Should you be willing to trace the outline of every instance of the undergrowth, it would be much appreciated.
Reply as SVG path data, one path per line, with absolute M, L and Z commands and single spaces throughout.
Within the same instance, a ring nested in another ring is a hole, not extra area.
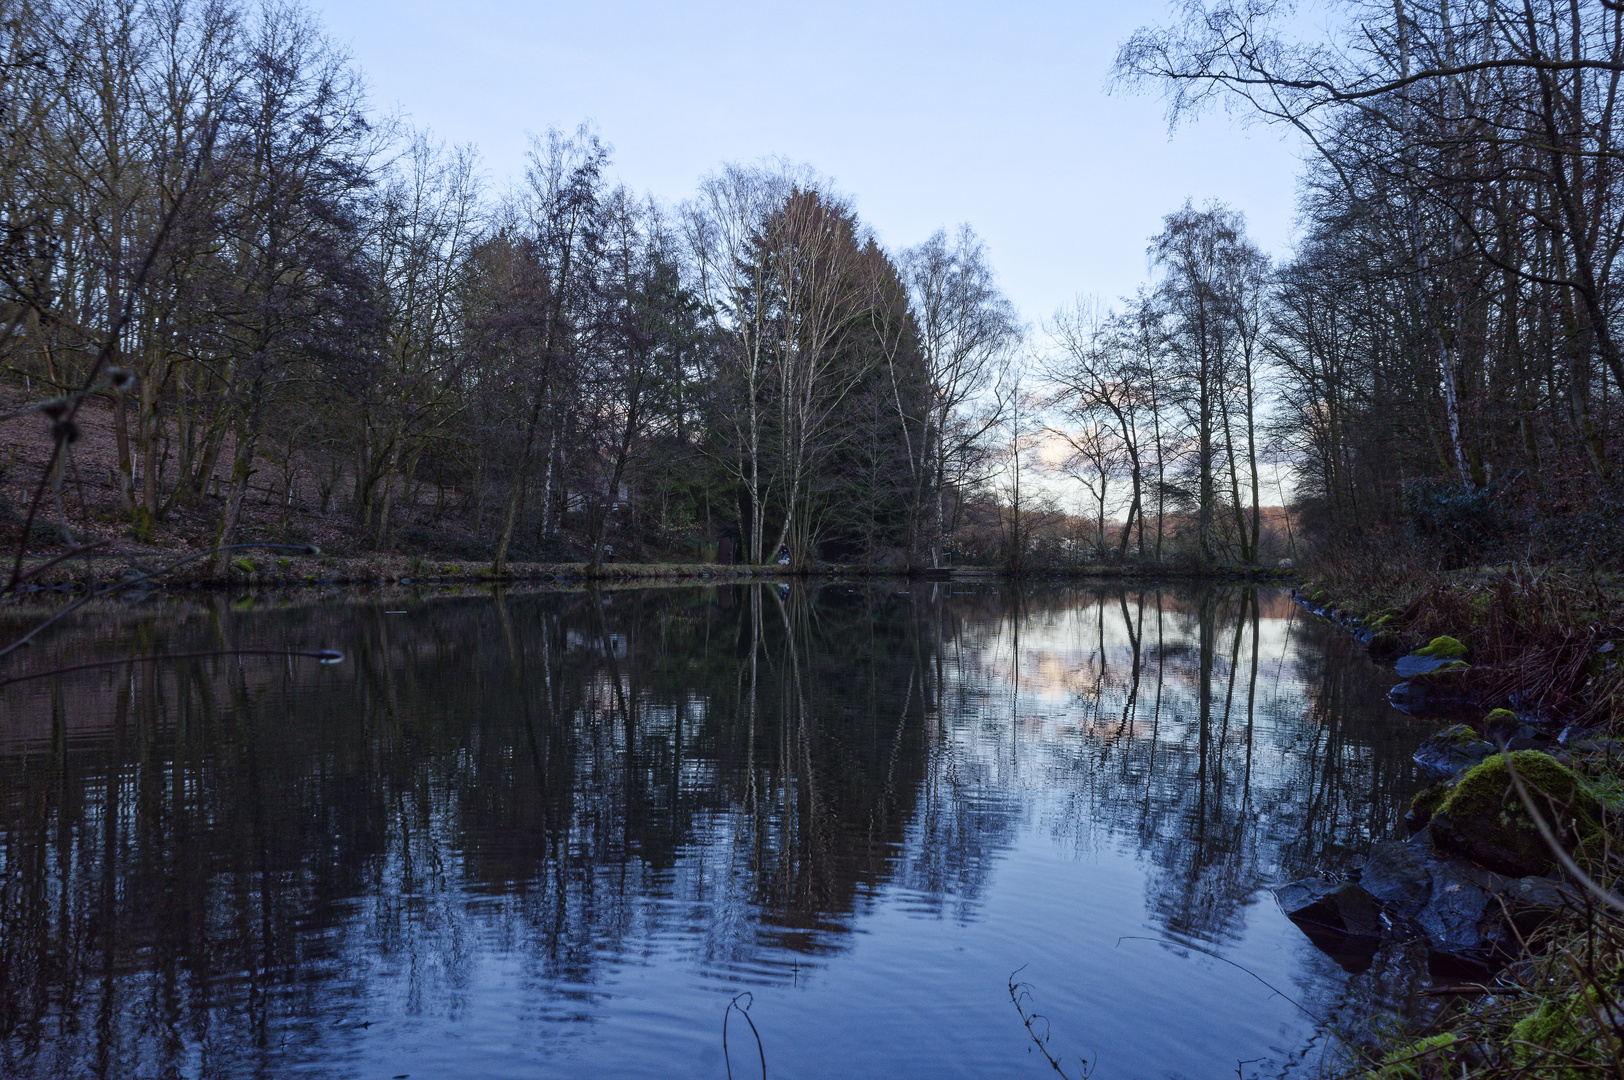
M 1485 707 L 1504 706 L 1559 722 L 1614 729 L 1624 716 L 1624 577 L 1578 567 L 1513 563 L 1449 571 L 1432 566 L 1412 546 L 1401 542 L 1349 545 L 1321 552 L 1302 591 L 1312 600 L 1333 605 L 1337 613 L 1390 638 L 1392 652 L 1410 652 L 1443 635 L 1465 643 L 1472 668 L 1464 681 Z
M 1598 906 L 1562 916 L 1528 938 L 1529 957 L 1504 969 L 1479 995 L 1454 995 L 1445 1010 L 1423 1031 L 1390 1030 L 1373 1045 L 1359 1048 L 1363 1063 L 1342 1075 L 1344 1080 L 1618 1080 L 1624 1076 L 1624 922 Z

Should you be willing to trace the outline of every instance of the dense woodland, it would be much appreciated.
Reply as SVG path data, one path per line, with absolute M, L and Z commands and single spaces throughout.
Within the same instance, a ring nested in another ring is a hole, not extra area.
M 1000 291 L 986 249 L 969 226 L 888 252 L 827 177 L 783 161 L 720 166 L 676 205 L 637 195 L 613 181 L 610 148 L 590 127 L 536 138 L 525 175 L 498 193 L 469 148 L 449 148 L 368 105 L 361 75 L 301 7 L 211 0 L 6 0 L 0 28 L 0 281 L 4 372 L 46 406 L 39 438 L 59 451 L 43 485 L 2 506 L 13 534 L 35 514 L 29 542 L 74 546 L 77 533 L 52 491 L 71 465 L 84 409 L 110 407 L 117 461 L 107 470 L 118 517 L 134 540 L 154 540 L 179 516 L 210 522 L 205 545 L 299 536 L 249 521 L 251 507 L 277 503 L 343 521 L 355 548 L 510 560 L 725 559 L 927 567 L 950 559 L 1024 565 L 1092 559 L 1257 564 L 1353 538 L 1417 538 L 1454 562 L 1521 550 L 1624 558 L 1610 521 L 1618 443 L 1614 386 L 1624 378 L 1611 273 L 1623 235 L 1614 124 L 1624 16 L 1605 3 L 1341 5 L 1343 41 L 1296 43 L 1274 36 L 1272 4 L 1186 5 L 1170 27 L 1143 30 L 1122 46 L 1116 77 L 1170 93 L 1174 120 L 1217 99 L 1301 131 L 1308 148 L 1297 249 L 1275 264 L 1247 238 L 1241 212 L 1195 199 L 1166 216 L 1149 245 L 1153 280 L 1113 309 L 1085 301 L 1030 327 Z
M 368 111 L 358 73 L 325 41 L 309 13 L 289 5 L 73 3 L 16 5 L 5 25 L 4 289 L 10 323 L 3 362 L 15 378 L 65 394 L 85 386 L 114 400 L 121 510 L 140 539 L 178 511 L 212 513 L 217 545 L 239 539 L 244 507 L 280 473 L 286 496 L 353 519 L 358 545 L 388 548 L 406 526 L 458 528 L 502 569 L 511 557 L 600 559 L 613 550 L 705 556 L 724 544 L 753 563 L 909 552 L 915 561 L 938 556 L 961 490 L 980 477 L 993 425 L 984 411 L 1020 333 L 973 233 L 941 234 L 894 256 L 880 249 L 845 198 L 811 170 L 780 163 L 720 168 L 681 206 L 666 208 L 611 181 L 609 148 L 589 129 L 537 138 L 522 182 L 499 199 L 484 190 L 472 150 L 451 150 Z M 70 454 L 77 422 L 57 404 L 54 431 Z
M 1272 405 L 1270 445 L 1293 464 L 1304 530 L 1323 536 L 1409 533 L 1451 562 L 1500 555 L 1579 554 L 1604 565 L 1624 558 L 1616 523 L 1620 437 L 1616 389 L 1624 379 L 1616 271 L 1624 229 L 1619 89 L 1624 69 L 1624 8 L 1607 0 L 1452 0 L 1336 3 L 1329 40 L 1296 38 L 1289 4 L 1258 2 L 1183 5 L 1178 22 L 1138 32 L 1118 53 L 1118 77 L 1165 93 L 1174 122 L 1212 103 L 1299 131 L 1311 153 L 1302 179 L 1299 236 L 1293 258 L 1269 274 L 1261 300 L 1261 355 Z M 1242 319 L 1234 319 L 1234 356 L 1249 353 Z

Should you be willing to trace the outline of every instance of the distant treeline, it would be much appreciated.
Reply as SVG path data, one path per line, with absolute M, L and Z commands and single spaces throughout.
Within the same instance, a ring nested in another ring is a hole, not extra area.
M 122 511 L 142 538 L 179 507 L 216 514 L 219 544 L 238 538 L 251 477 L 275 456 L 329 512 L 351 515 L 362 543 L 389 546 L 404 491 L 434 485 L 433 514 L 487 539 L 499 569 L 512 556 L 597 559 L 610 550 L 713 552 L 721 539 L 750 561 L 891 558 L 916 564 L 938 557 L 965 488 L 982 474 L 1006 367 L 1021 330 L 968 229 L 890 255 L 823 177 L 787 164 L 721 168 L 673 211 L 611 182 L 608 149 L 589 129 L 535 139 L 523 180 L 508 197 L 486 197 L 471 150 L 449 150 L 368 112 L 358 73 L 297 6 L 186 0 L 157 4 L 104 0 L 3 3 L 0 103 L 6 117 L 0 175 L 6 368 L 66 394 L 88 384 L 114 399 Z
M 969 227 L 887 252 L 829 180 L 788 162 L 720 166 L 682 203 L 667 207 L 612 182 L 609 148 L 588 128 L 536 138 L 522 180 L 500 198 L 485 191 L 472 149 L 451 149 L 368 110 L 358 72 L 300 7 L 193 0 L 0 0 L 0 280 L 4 365 L 13 377 L 67 396 L 85 387 L 114 403 L 119 511 L 137 538 L 151 538 L 178 512 L 212 521 L 214 543 L 242 537 L 245 502 L 279 472 L 286 500 L 347 521 L 358 546 L 394 547 L 404 531 L 461 530 L 502 569 L 511 558 L 679 557 L 933 565 L 950 558 L 1021 563 L 1087 558 L 1265 563 L 1308 544 L 1415 534 L 1457 561 L 1520 545 L 1615 560 L 1617 387 L 1624 374 L 1611 272 L 1624 238 L 1614 117 L 1622 33 L 1604 0 L 1513 18 L 1494 4 L 1349 6 L 1348 41 L 1294 45 L 1270 36 L 1272 5 L 1189 7 L 1182 25 L 1136 34 L 1120 51 L 1117 75 L 1171 88 L 1175 116 L 1226 94 L 1298 128 L 1318 155 L 1305 173 L 1298 249 L 1276 266 L 1247 239 L 1239 212 L 1187 202 L 1150 242 L 1155 280 L 1116 311 L 1079 303 L 1029 338 Z M 1084 513 L 1064 513 L 1064 489 L 1034 469 L 1081 480 Z M 57 409 L 51 437 L 70 452 L 76 424 Z

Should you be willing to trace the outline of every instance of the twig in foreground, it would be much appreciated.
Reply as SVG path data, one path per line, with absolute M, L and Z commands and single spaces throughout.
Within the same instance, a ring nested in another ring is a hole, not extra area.
M 1049 1020 L 1044 1014 L 1028 1012 L 1023 1002 L 1032 1000 L 1032 985 L 1023 981 L 1017 983 L 1016 976 L 1028 965 L 1023 965 L 1010 974 L 1008 985 L 1009 994 L 1033 1042 L 1049 1063 L 1054 1071 L 1067 1080 L 1072 1080 L 1057 1058 L 1052 1055 L 1047 1046 L 1050 1035 Z M 1092 1075 L 1093 1068 L 1086 1059 L 1079 1057 L 1082 1080 Z M 1037 1020 L 1043 1020 L 1045 1032 L 1040 1036 L 1033 1026 Z
M 762 1080 L 766 1080 L 766 1070 L 764 1050 L 759 1033 L 750 1016 L 748 1011 L 753 1002 L 753 994 L 747 991 L 734 996 L 724 1012 L 723 1037 L 724 1060 L 726 1067 L 728 1080 L 732 1080 L 731 1063 L 728 1046 L 728 1021 L 732 1012 L 738 1011 L 749 1025 L 757 1044 L 761 1070 Z M 738 1004 L 741 998 L 749 999 L 743 1007 Z

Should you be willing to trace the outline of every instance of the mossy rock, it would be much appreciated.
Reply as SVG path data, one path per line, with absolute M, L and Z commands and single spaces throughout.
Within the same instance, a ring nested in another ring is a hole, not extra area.
M 1416 651 L 1415 655 L 1431 657 L 1449 660 L 1464 660 L 1467 654 L 1467 649 L 1458 639 L 1448 636 L 1437 636 L 1428 645 Z
M 1448 1052 L 1460 1041 L 1454 1033 L 1443 1033 L 1404 1043 L 1384 1055 L 1381 1065 L 1365 1074 L 1365 1080 L 1430 1080 L 1435 1077 L 1448 1075 Z
M 1617 1037 L 1609 1037 L 1597 1022 L 1598 1002 L 1596 987 L 1582 988 L 1566 998 L 1545 1000 L 1536 1011 L 1515 1024 L 1510 1033 L 1512 1061 L 1521 1069 L 1532 1067 L 1538 1071 L 1530 1074 L 1551 1080 L 1584 1080 L 1601 1072 L 1585 1065 L 1603 1065 L 1611 1061 L 1611 1048 Z M 1576 1067 L 1558 1067 L 1558 1063 Z
M 1511 783 L 1505 754 L 1494 754 L 1466 773 L 1438 806 L 1430 827 L 1436 845 L 1508 875 L 1520 877 L 1545 873 L 1555 864 L 1555 858 L 1537 829 Z M 1600 839 L 1602 805 L 1580 776 L 1545 753 L 1521 749 L 1508 755 L 1544 819 L 1571 850 L 1580 849 Z
M 1456 724 L 1440 730 L 1424 741 L 1413 754 L 1413 759 L 1421 773 L 1427 778 L 1438 781 L 1450 780 L 1484 761 L 1495 753 L 1496 747 L 1482 739 L 1472 727 L 1464 724 Z
M 1444 682 L 1455 681 L 1459 674 L 1470 669 L 1471 665 L 1461 660 L 1448 660 L 1439 666 L 1430 670 L 1418 672 L 1408 675 L 1412 681 L 1435 681 Z
M 1450 792 L 1452 786 L 1446 781 L 1441 781 L 1431 785 L 1417 793 L 1412 799 L 1405 817 L 1406 825 L 1411 833 L 1417 832 L 1431 820 Z
M 1475 730 L 1467 724 L 1454 724 L 1436 733 L 1433 738 L 1438 741 L 1459 748 L 1468 748 L 1482 741 Z
M 1487 714 L 1482 723 L 1483 736 L 1498 748 L 1505 748 L 1508 744 L 1512 750 L 1542 748 L 1537 742 L 1537 729 L 1508 709 L 1496 708 Z
M 250 559 L 245 556 L 232 559 L 231 566 L 243 573 L 253 573 L 256 568 L 255 563 Z

